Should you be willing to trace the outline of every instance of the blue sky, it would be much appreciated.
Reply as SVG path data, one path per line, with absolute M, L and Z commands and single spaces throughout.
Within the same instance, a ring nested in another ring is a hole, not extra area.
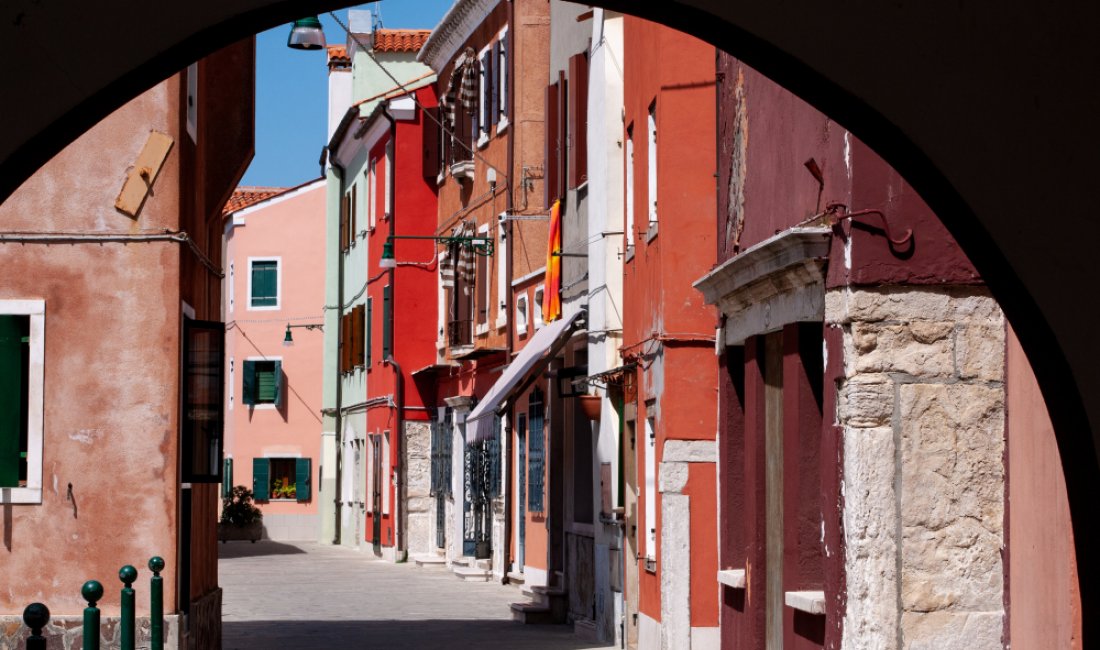
M 242 181 L 241 185 L 278 186 L 293 186 L 320 176 L 318 161 L 325 142 L 327 90 L 327 70 L 325 52 L 292 50 L 286 47 L 290 26 L 284 25 L 257 35 L 256 122 L 256 155 Z M 385 0 L 359 6 L 380 13 L 385 28 L 434 28 L 453 0 Z M 321 17 L 329 44 L 346 43 L 346 35 L 327 13 Z M 347 9 L 336 12 L 342 22 L 347 25 Z

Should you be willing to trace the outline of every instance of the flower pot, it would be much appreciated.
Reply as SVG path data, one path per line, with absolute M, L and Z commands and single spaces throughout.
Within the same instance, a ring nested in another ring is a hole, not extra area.
M 601 410 L 601 404 L 602 400 L 600 396 L 596 395 L 584 395 L 578 397 L 580 406 L 582 412 L 589 420 L 596 421 L 600 420 Z
M 217 527 L 218 540 L 224 543 L 228 541 L 248 541 L 254 543 L 262 538 L 263 530 L 262 521 L 257 521 L 247 524 L 239 525 L 219 523 Z

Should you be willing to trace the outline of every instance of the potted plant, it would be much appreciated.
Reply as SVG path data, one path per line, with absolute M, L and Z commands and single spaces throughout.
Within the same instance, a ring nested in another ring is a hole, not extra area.
M 218 525 L 218 539 L 224 543 L 231 540 L 247 540 L 253 543 L 262 538 L 262 512 L 253 503 L 253 492 L 246 487 L 241 485 L 233 487 L 231 495 L 224 497 L 221 518 Z
M 601 404 L 602 400 L 599 395 L 580 395 L 579 400 L 580 408 L 585 417 L 592 421 L 596 421 L 600 420 L 601 412 Z

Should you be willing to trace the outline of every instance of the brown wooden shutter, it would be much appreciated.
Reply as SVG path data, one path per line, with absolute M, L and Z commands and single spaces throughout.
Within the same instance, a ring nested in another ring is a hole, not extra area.
M 349 244 L 355 240 L 357 231 L 357 205 L 358 207 L 357 194 L 358 184 L 353 185 L 350 199 L 349 218 Z
M 353 324 L 354 331 L 353 336 L 355 356 L 355 365 L 362 366 L 365 362 L 364 329 L 364 319 L 365 307 L 361 304 L 356 307 L 353 312 L 354 315 Z
M 434 180 L 440 171 L 441 149 L 440 127 L 437 121 L 439 117 L 439 107 L 432 107 L 425 110 L 421 115 L 422 123 L 422 139 L 423 155 L 422 174 L 425 179 Z
M 545 108 L 546 121 L 544 127 L 545 131 L 544 182 L 545 205 L 548 210 L 555 200 L 560 198 L 558 173 L 559 169 L 559 161 L 557 141 L 557 127 L 559 119 L 559 86 L 556 82 L 547 87 L 546 93 Z
M 489 288 L 488 265 L 488 257 L 479 254 L 476 259 L 476 275 L 475 288 L 477 295 L 476 301 L 477 317 L 478 325 L 488 323 L 488 292 Z
M 346 250 L 347 246 L 347 226 L 348 228 L 347 202 L 346 197 L 342 196 L 340 202 L 340 222 L 339 226 L 340 244 L 341 251 Z
M 569 153 L 568 164 L 570 189 L 576 188 L 587 180 L 587 110 L 588 66 L 587 51 L 572 56 L 569 61 L 569 78 L 570 82 L 569 105 Z

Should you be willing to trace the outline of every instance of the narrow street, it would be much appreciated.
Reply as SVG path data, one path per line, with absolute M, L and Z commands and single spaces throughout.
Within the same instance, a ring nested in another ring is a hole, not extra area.
M 511 620 L 509 603 L 524 601 L 518 588 L 491 583 L 463 583 L 448 570 L 419 568 L 412 564 L 393 564 L 368 558 L 353 550 L 314 543 L 284 543 L 264 541 L 253 544 L 239 543 L 219 544 L 219 577 L 223 591 L 223 649 L 228 650 L 382 648 L 493 648 L 523 650 L 568 650 L 606 647 L 576 638 L 570 626 L 524 626 Z

